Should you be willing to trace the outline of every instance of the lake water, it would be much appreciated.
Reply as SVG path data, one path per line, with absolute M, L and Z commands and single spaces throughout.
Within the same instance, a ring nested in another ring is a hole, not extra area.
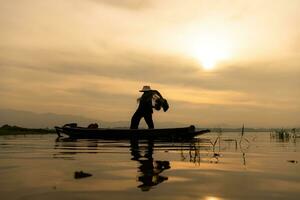
M 0 199 L 22 199 L 26 200 L 43 199 L 131 199 L 197 199 L 212 200 L 235 199 L 300 199 L 300 138 L 290 139 L 271 138 L 269 133 L 257 133 L 246 133 L 240 144 L 240 133 L 223 133 L 217 142 L 218 133 L 211 133 L 201 136 L 199 140 L 183 143 L 168 143 L 145 141 L 123 141 L 83 140 L 72 141 L 65 139 L 56 140 L 56 135 L 30 135 L 0 136 Z

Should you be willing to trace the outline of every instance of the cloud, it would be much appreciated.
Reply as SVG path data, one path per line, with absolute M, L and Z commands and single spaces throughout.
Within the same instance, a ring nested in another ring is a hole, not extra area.
M 297 8 L 299 2 L 271 1 L 233 1 L 229 5 L 228 1 L 191 1 L 183 3 L 179 1 L 139 1 L 135 0 L 119 1 L 59 1 L 24 1 L 0 1 L 0 66 L 1 70 L 0 81 L 0 94 L 4 97 L 0 101 L 2 107 L 45 112 L 52 111 L 71 114 L 75 113 L 102 119 L 104 113 L 109 120 L 120 119 L 128 119 L 136 107 L 137 91 L 146 83 L 160 90 L 170 101 L 172 106 L 170 112 L 160 116 L 163 120 L 197 121 L 201 119 L 208 124 L 217 121 L 239 124 L 239 113 L 243 113 L 252 124 L 272 123 L 271 116 L 281 113 L 283 123 L 296 124 L 296 114 L 300 112 L 298 101 L 300 96 L 299 89 L 299 33 L 297 22 L 299 15 Z M 204 71 L 196 58 L 187 53 L 196 42 L 198 37 L 204 37 L 207 32 L 228 39 L 233 46 L 233 57 L 228 61 L 220 62 L 220 67 L 210 72 Z M 279 124 L 280 120 L 279 114 L 273 124 Z M 202 118 L 201 113 L 209 118 Z
M 99 4 L 104 4 L 118 8 L 133 10 L 139 10 L 148 8 L 151 2 L 151 0 L 121 0 L 123 1 L 115 0 L 91 0 L 92 2 L 101 3 Z

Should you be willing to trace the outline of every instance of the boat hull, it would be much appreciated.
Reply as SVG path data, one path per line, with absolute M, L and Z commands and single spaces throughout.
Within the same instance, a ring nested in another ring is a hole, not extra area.
M 58 135 L 65 134 L 72 138 L 95 139 L 111 139 L 116 140 L 116 139 L 120 140 L 129 139 L 143 139 L 166 140 L 176 140 L 191 139 L 197 136 L 211 131 L 209 130 L 202 130 L 196 131 L 194 126 L 190 126 L 188 127 L 178 128 L 156 129 L 115 129 L 95 128 L 73 127 L 55 127 Z

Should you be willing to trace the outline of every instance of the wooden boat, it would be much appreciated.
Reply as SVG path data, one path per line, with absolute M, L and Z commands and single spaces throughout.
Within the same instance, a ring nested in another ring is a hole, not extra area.
M 211 131 L 207 129 L 203 130 L 196 130 L 194 125 L 188 127 L 176 128 L 154 129 L 122 129 L 114 128 L 116 129 L 102 128 L 95 128 L 75 127 L 67 126 L 59 127 L 55 127 L 58 136 L 65 134 L 71 138 L 75 138 L 94 139 L 94 138 L 101 139 L 123 140 L 140 139 L 168 140 L 172 141 L 179 140 L 191 139 L 199 135 L 210 132 Z

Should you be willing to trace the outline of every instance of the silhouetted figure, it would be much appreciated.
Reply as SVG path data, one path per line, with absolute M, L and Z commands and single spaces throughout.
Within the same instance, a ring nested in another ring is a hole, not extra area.
M 131 150 L 132 160 L 137 160 L 140 164 L 140 166 L 138 167 L 140 174 L 138 177 L 138 181 L 142 183 L 142 184 L 137 187 L 144 191 L 149 191 L 152 187 L 161 183 L 166 180 L 168 180 L 168 177 L 162 176 L 159 174 L 165 170 L 170 168 L 170 164 L 169 161 L 154 161 L 153 156 L 152 158 L 153 152 L 153 143 L 152 141 L 148 141 L 147 148 L 145 151 L 143 156 L 141 155 L 141 151 L 137 140 L 132 140 L 131 143 Z
M 143 94 L 138 100 L 139 101 L 139 105 L 136 111 L 132 117 L 131 122 L 130 128 L 133 129 L 138 129 L 139 123 L 142 117 L 143 118 L 144 118 L 147 124 L 149 129 L 153 129 L 154 127 L 153 118 L 152 120 L 153 108 L 157 110 L 161 110 L 161 106 L 165 112 L 168 110 L 169 106 L 167 100 L 163 98 L 161 94 L 156 90 L 151 90 L 150 86 L 144 86 L 142 90 L 139 91 L 144 93 Z

